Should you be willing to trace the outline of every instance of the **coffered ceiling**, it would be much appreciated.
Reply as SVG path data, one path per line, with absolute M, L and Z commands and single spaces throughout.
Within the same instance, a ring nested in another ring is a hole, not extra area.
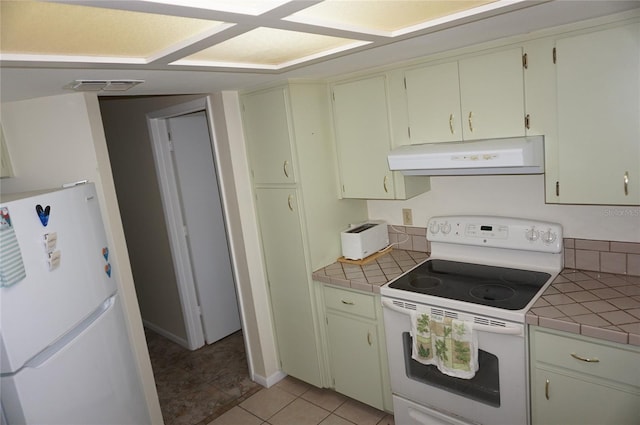
M 236 90 L 289 78 L 322 78 L 379 67 L 447 50 L 639 7 L 640 1 L 598 0 L 235 0 L 0 0 L 0 95 L 2 101 L 64 93 L 74 86 L 76 80 L 134 80 L 139 83 L 125 94 L 134 95 L 205 93 L 222 90 Z M 112 84 L 113 92 L 100 94 L 118 95 L 118 84 Z
M 256 70 L 278 72 L 362 49 L 372 48 L 425 33 L 445 24 L 460 23 L 527 6 L 523 0 L 426 1 L 406 0 L 242 0 L 155 0 L 29 1 L 3 0 L 1 17 L 2 61 L 90 64 L 108 66 L 146 67 L 156 69 L 194 69 Z
M 351 0 L 212 0 L 28 1 L 4 0 L 2 4 L 2 60 L 28 62 L 100 64 L 104 66 L 133 65 L 157 69 L 183 68 L 281 71 L 310 62 L 323 60 L 360 49 L 375 47 L 422 34 L 437 26 L 486 16 L 508 8 L 524 7 L 526 3 L 521 0 L 430 1 L 400 0 L 355 1 Z

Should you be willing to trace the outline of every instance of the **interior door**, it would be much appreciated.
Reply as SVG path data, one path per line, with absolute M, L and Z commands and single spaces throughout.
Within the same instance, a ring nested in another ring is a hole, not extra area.
M 170 118 L 167 121 L 173 147 L 173 162 L 177 183 L 194 281 L 199 302 L 205 339 L 206 343 L 212 343 L 236 331 L 241 328 L 226 231 L 209 130 L 204 111 Z

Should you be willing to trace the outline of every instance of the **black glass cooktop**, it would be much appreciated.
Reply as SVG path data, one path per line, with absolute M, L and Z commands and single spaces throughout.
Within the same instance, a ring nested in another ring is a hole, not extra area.
M 552 275 L 548 273 L 443 260 L 429 260 L 388 285 L 389 287 L 423 294 L 490 306 L 510 310 L 519 310 L 525 307 Z

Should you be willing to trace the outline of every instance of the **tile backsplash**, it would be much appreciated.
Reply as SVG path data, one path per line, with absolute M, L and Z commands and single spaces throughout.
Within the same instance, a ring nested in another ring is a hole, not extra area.
M 570 268 L 607 273 L 624 274 L 640 276 L 640 243 L 623 242 L 580 239 L 564 238 L 565 258 L 565 267 Z
M 597 272 L 640 276 L 640 243 L 595 240 L 568 238 L 564 238 L 565 268 L 577 269 Z M 420 227 L 389 225 L 388 227 L 390 244 L 399 249 L 423 252 L 430 252 L 430 244 L 426 237 L 426 228 Z
M 430 244 L 426 237 L 426 228 L 418 227 L 391 225 L 388 225 L 389 238 L 389 242 L 394 248 L 422 252 L 430 252 Z

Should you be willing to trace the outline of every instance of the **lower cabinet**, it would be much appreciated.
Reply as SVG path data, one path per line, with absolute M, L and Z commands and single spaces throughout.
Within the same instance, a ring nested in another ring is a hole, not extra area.
M 638 424 L 640 419 L 640 347 L 613 343 L 583 336 L 535 327 L 530 328 L 531 345 L 531 382 L 532 424 L 593 425 L 613 425 Z
M 338 392 L 381 410 L 392 410 L 382 315 L 379 296 L 324 285 L 327 348 L 331 379 L 334 389 Z

